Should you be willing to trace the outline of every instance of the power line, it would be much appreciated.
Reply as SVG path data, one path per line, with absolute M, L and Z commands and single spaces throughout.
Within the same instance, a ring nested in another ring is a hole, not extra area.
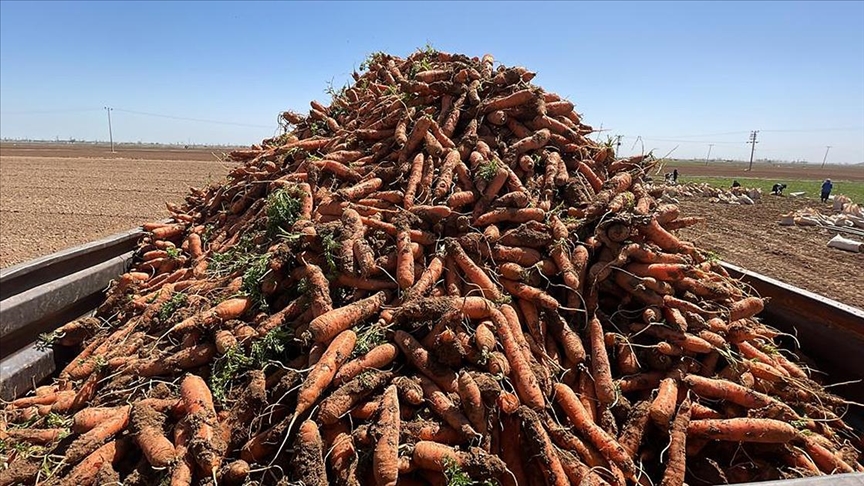
M 257 128 L 274 128 L 269 126 L 232 122 L 213 120 L 194 118 L 152 113 L 116 108 L 115 111 L 139 115 L 163 118 L 186 121 L 190 121 L 226 125 L 239 126 Z
M 14 111 L 4 111 L 0 112 L 0 115 L 18 115 L 41 114 L 48 114 L 71 113 L 90 112 L 101 111 L 97 108 L 87 108 L 85 109 L 75 109 L 53 110 L 36 110 Z

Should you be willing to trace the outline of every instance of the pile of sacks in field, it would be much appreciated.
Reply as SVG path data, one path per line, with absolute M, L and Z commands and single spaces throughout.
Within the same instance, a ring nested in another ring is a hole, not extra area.
M 830 215 L 821 214 L 818 210 L 809 207 L 801 209 L 782 215 L 779 224 L 785 226 L 817 226 L 831 229 L 839 227 L 858 235 L 855 229 L 864 229 L 864 208 L 853 202 L 846 195 L 840 195 L 834 198 L 834 214 Z M 864 252 L 864 243 L 843 237 L 838 234 L 828 242 L 828 246 L 854 252 Z M 860 234 L 864 237 L 864 231 Z
M 864 228 L 864 208 L 857 204 L 852 202 L 847 196 L 839 195 L 834 200 L 834 214 L 830 215 L 821 214 L 818 210 L 809 207 L 801 209 L 785 214 L 781 216 L 780 225 L 789 226 L 793 225 L 804 226 L 836 226 L 854 228 Z
M 761 189 L 757 188 L 734 187 L 729 189 L 714 187 L 707 183 L 700 183 L 690 182 L 690 183 L 670 185 L 666 184 L 655 186 L 654 189 L 659 193 L 663 193 L 659 197 L 661 201 L 669 203 L 679 203 L 678 197 L 708 197 L 710 202 L 737 205 L 745 204 L 748 205 L 753 205 L 761 199 L 762 193 Z

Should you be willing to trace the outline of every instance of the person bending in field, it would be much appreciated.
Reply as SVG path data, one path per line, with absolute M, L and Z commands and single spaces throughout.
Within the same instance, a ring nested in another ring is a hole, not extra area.
M 826 179 L 823 183 L 821 187 L 821 202 L 824 203 L 828 201 L 832 188 L 833 190 L 833 185 L 830 179 Z
M 773 185 L 772 190 L 772 194 L 775 195 L 782 195 L 783 190 L 787 188 L 787 186 L 788 185 L 784 184 L 777 183 Z

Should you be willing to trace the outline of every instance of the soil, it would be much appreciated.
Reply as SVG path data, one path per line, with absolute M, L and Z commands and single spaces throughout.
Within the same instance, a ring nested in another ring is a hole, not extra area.
M 708 197 L 680 198 L 681 216 L 701 216 L 707 218 L 705 222 L 679 231 L 680 238 L 695 243 L 698 247 L 716 252 L 722 260 L 864 310 L 864 253 L 852 253 L 828 247 L 827 243 L 837 232 L 815 227 L 779 226 L 780 215 L 799 209 L 812 206 L 830 215 L 831 206 L 810 198 L 798 198 L 768 195 L 763 197 L 757 205 L 729 205 L 709 202 Z
M 864 169 L 861 164 L 855 165 L 828 165 L 824 168 L 814 164 L 784 164 L 754 163 L 752 171 L 746 171 L 747 164 L 731 162 L 713 162 L 707 166 L 689 161 L 671 161 L 664 164 L 662 172 L 670 171 L 675 168 L 685 171 L 689 176 L 757 178 L 765 178 L 775 180 L 822 180 L 828 178 L 835 180 L 856 181 L 864 181 Z
M 144 223 L 169 217 L 165 202 L 181 203 L 190 186 L 203 187 L 211 180 L 219 182 L 227 173 L 231 164 L 222 163 L 211 153 L 202 151 L 140 150 L 125 152 L 121 149 L 111 158 L 90 146 L 56 148 L 49 146 L 29 146 L 23 149 L 5 144 L 0 147 L 0 269 L 9 266 L 131 229 Z

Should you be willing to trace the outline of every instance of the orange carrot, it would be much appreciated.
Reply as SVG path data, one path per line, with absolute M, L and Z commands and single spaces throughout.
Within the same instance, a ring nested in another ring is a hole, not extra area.
M 591 365 L 592 375 L 594 379 L 597 397 L 601 404 L 607 405 L 615 402 L 616 392 L 612 380 L 611 370 L 607 351 L 605 346 L 604 335 L 601 323 L 597 316 L 593 316 L 588 323 L 588 334 L 591 353 Z
M 672 377 L 661 380 L 657 395 L 651 405 L 650 411 L 650 415 L 656 424 L 665 429 L 669 426 L 674 414 L 678 392 L 677 381 Z
M 465 370 L 461 370 L 458 376 L 458 391 L 461 401 L 462 407 L 467 417 L 474 428 L 479 434 L 486 434 L 486 428 L 485 411 L 479 388 L 473 378 Z
M 704 419 L 691 421 L 687 429 L 688 436 L 699 438 L 737 442 L 788 443 L 795 439 L 799 435 L 796 428 L 785 422 L 771 419 L 749 418 L 732 418 L 728 419 Z
M 531 301 L 541 307 L 546 309 L 555 310 L 560 306 L 559 302 L 547 293 L 540 289 L 527 285 L 523 283 L 505 279 L 501 279 L 500 282 L 503 288 L 509 293 L 517 298 Z
M 217 431 L 219 430 L 218 418 L 216 414 L 211 391 L 203 379 L 196 375 L 186 374 L 180 384 L 180 396 L 187 414 L 184 423 L 188 423 L 190 427 L 190 449 L 197 465 L 208 475 L 212 475 L 218 470 L 222 462 L 224 451 L 227 446 Z
M 164 467 L 175 461 L 175 450 L 173 444 L 164 435 L 162 431 L 164 417 L 147 405 L 139 402 L 132 406 L 131 415 L 131 427 L 133 431 L 135 440 L 152 467 Z
M 636 467 L 627 451 L 615 440 L 589 418 L 584 408 L 572 389 L 562 383 L 554 384 L 556 399 L 574 426 L 604 457 L 618 466 L 628 478 L 638 482 L 636 478 Z
M 67 476 L 63 478 L 63 483 L 70 485 L 90 486 L 94 484 L 97 478 L 97 474 L 104 464 L 112 464 L 118 462 L 125 454 L 129 448 L 126 440 L 121 439 L 117 440 L 113 440 L 95 450 L 74 467 Z
M 391 384 L 384 392 L 380 405 L 379 419 L 376 428 L 379 438 L 374 450 L 373 459 L 373 466 L 376 484 L 386 486 L 395 486 L 398 478 L 400 426 L 399 401 L 396 386 Z
M 644 433 L 650 417 L 651 404 L 647 401 L 641 401 L 632 408 L 627 420 L 622 429 L 619 438 L 619 442 L 626 452 L 629 457 L 635 457 L 638 450 L 641 445 Z
M 447 392 L 456 392 L 458 388 L 457 380 L 457 376 L 453 370 L 443 365 L 435 358 L 411 335 L 401 330 L 397 330 L 394 335 L 395 342 L 411 364 L 427 377 L 434 381 L 435 384 Z
M 685 398 L 680 407 L 672 425 L 670 435 L 669 454 L 664 473 L 660 486 L 676 486 L 684 484 L 686 469 L 686 443 L 689 432 L 688 427 L 691 422 L 691 403 L 689 398 Z
M 758 297 L 748 297 L 734 303 L 729 307 L 730 321 L 736 321 L 740 319 L 743 319 L 754 316 L 759 313 L 764 309 L 764 300 Z
M 521 401 L 533 409 L 542 410 L 545 405 L 544 397 L 539 387 L 537 378 L 531 369 L 524 353 L 514 335 L 511 327 L 505 316 L 500 311 L 493 309 L 490 315 L 498 333 L 506 357 L 513 372 L 511 378 Z
M 545 211 L 538 208 L 498 208 L 487 212 L 476 219 L 474 225 L 478 227 L 484 227 L 488 225 L 505 222 L 512 223 L 525 223 L 531 221 L 535 221 L 542 222 L 545 218 Z
M 321 357 L 314 366 L 301 386 L 297 396 L 296 416 L 301 415 L 317 402 L 320 397 L 331 383 L 337 371 L 348 359 L 356 344 L 356 334 L 349 329 L 342 332 L 335 337 L 326 349 Z
M 419 379 L 425 397 L 431 410 L 439 416 L 449 425 L 460 433 L 465 438 L 473 438 L 478 435 L 468 419 L 446 394 L 431 380 L 420 374 Z
M 547 485 L 568 486 L 570 483 L 564 470 L 559 457 L 551 441 L 536 412 L 527 407 L 523 406 L 518 409 L 517 413 L 522 423 L 523 433 L 522 437 L 527 442 L 529 450 L 539 461 L 545 471 L 545 478 Z
M 484 270 L 471 260 L 459 244 L 454 240 L 450 239 L 445 242 L 448 254 L 461 269 L 467 280 L 477 285 L 480 289 L 483 297 L 496 301 L 500 300 L 501 294 L 497 287 L 484 271 Z
M 366 320 L 376 313 L 386 301 L 387 293 L 381 291 L 369 297 L 330 311 L 315 318 L 309 325 L 306 336 L 314 342 L 327 343 L 340 333 Z
M 394 344 L 388 343 L 384 343 L 372 349 L 362 356 L 348 362 L 340 368 L 334 377 L 333 381 L 335 385 L 339 386 L 347 382 L 366 370 L 375 369 L 380 369 L 389 365 L 395 359 L 398 354 L 399 350 Z

